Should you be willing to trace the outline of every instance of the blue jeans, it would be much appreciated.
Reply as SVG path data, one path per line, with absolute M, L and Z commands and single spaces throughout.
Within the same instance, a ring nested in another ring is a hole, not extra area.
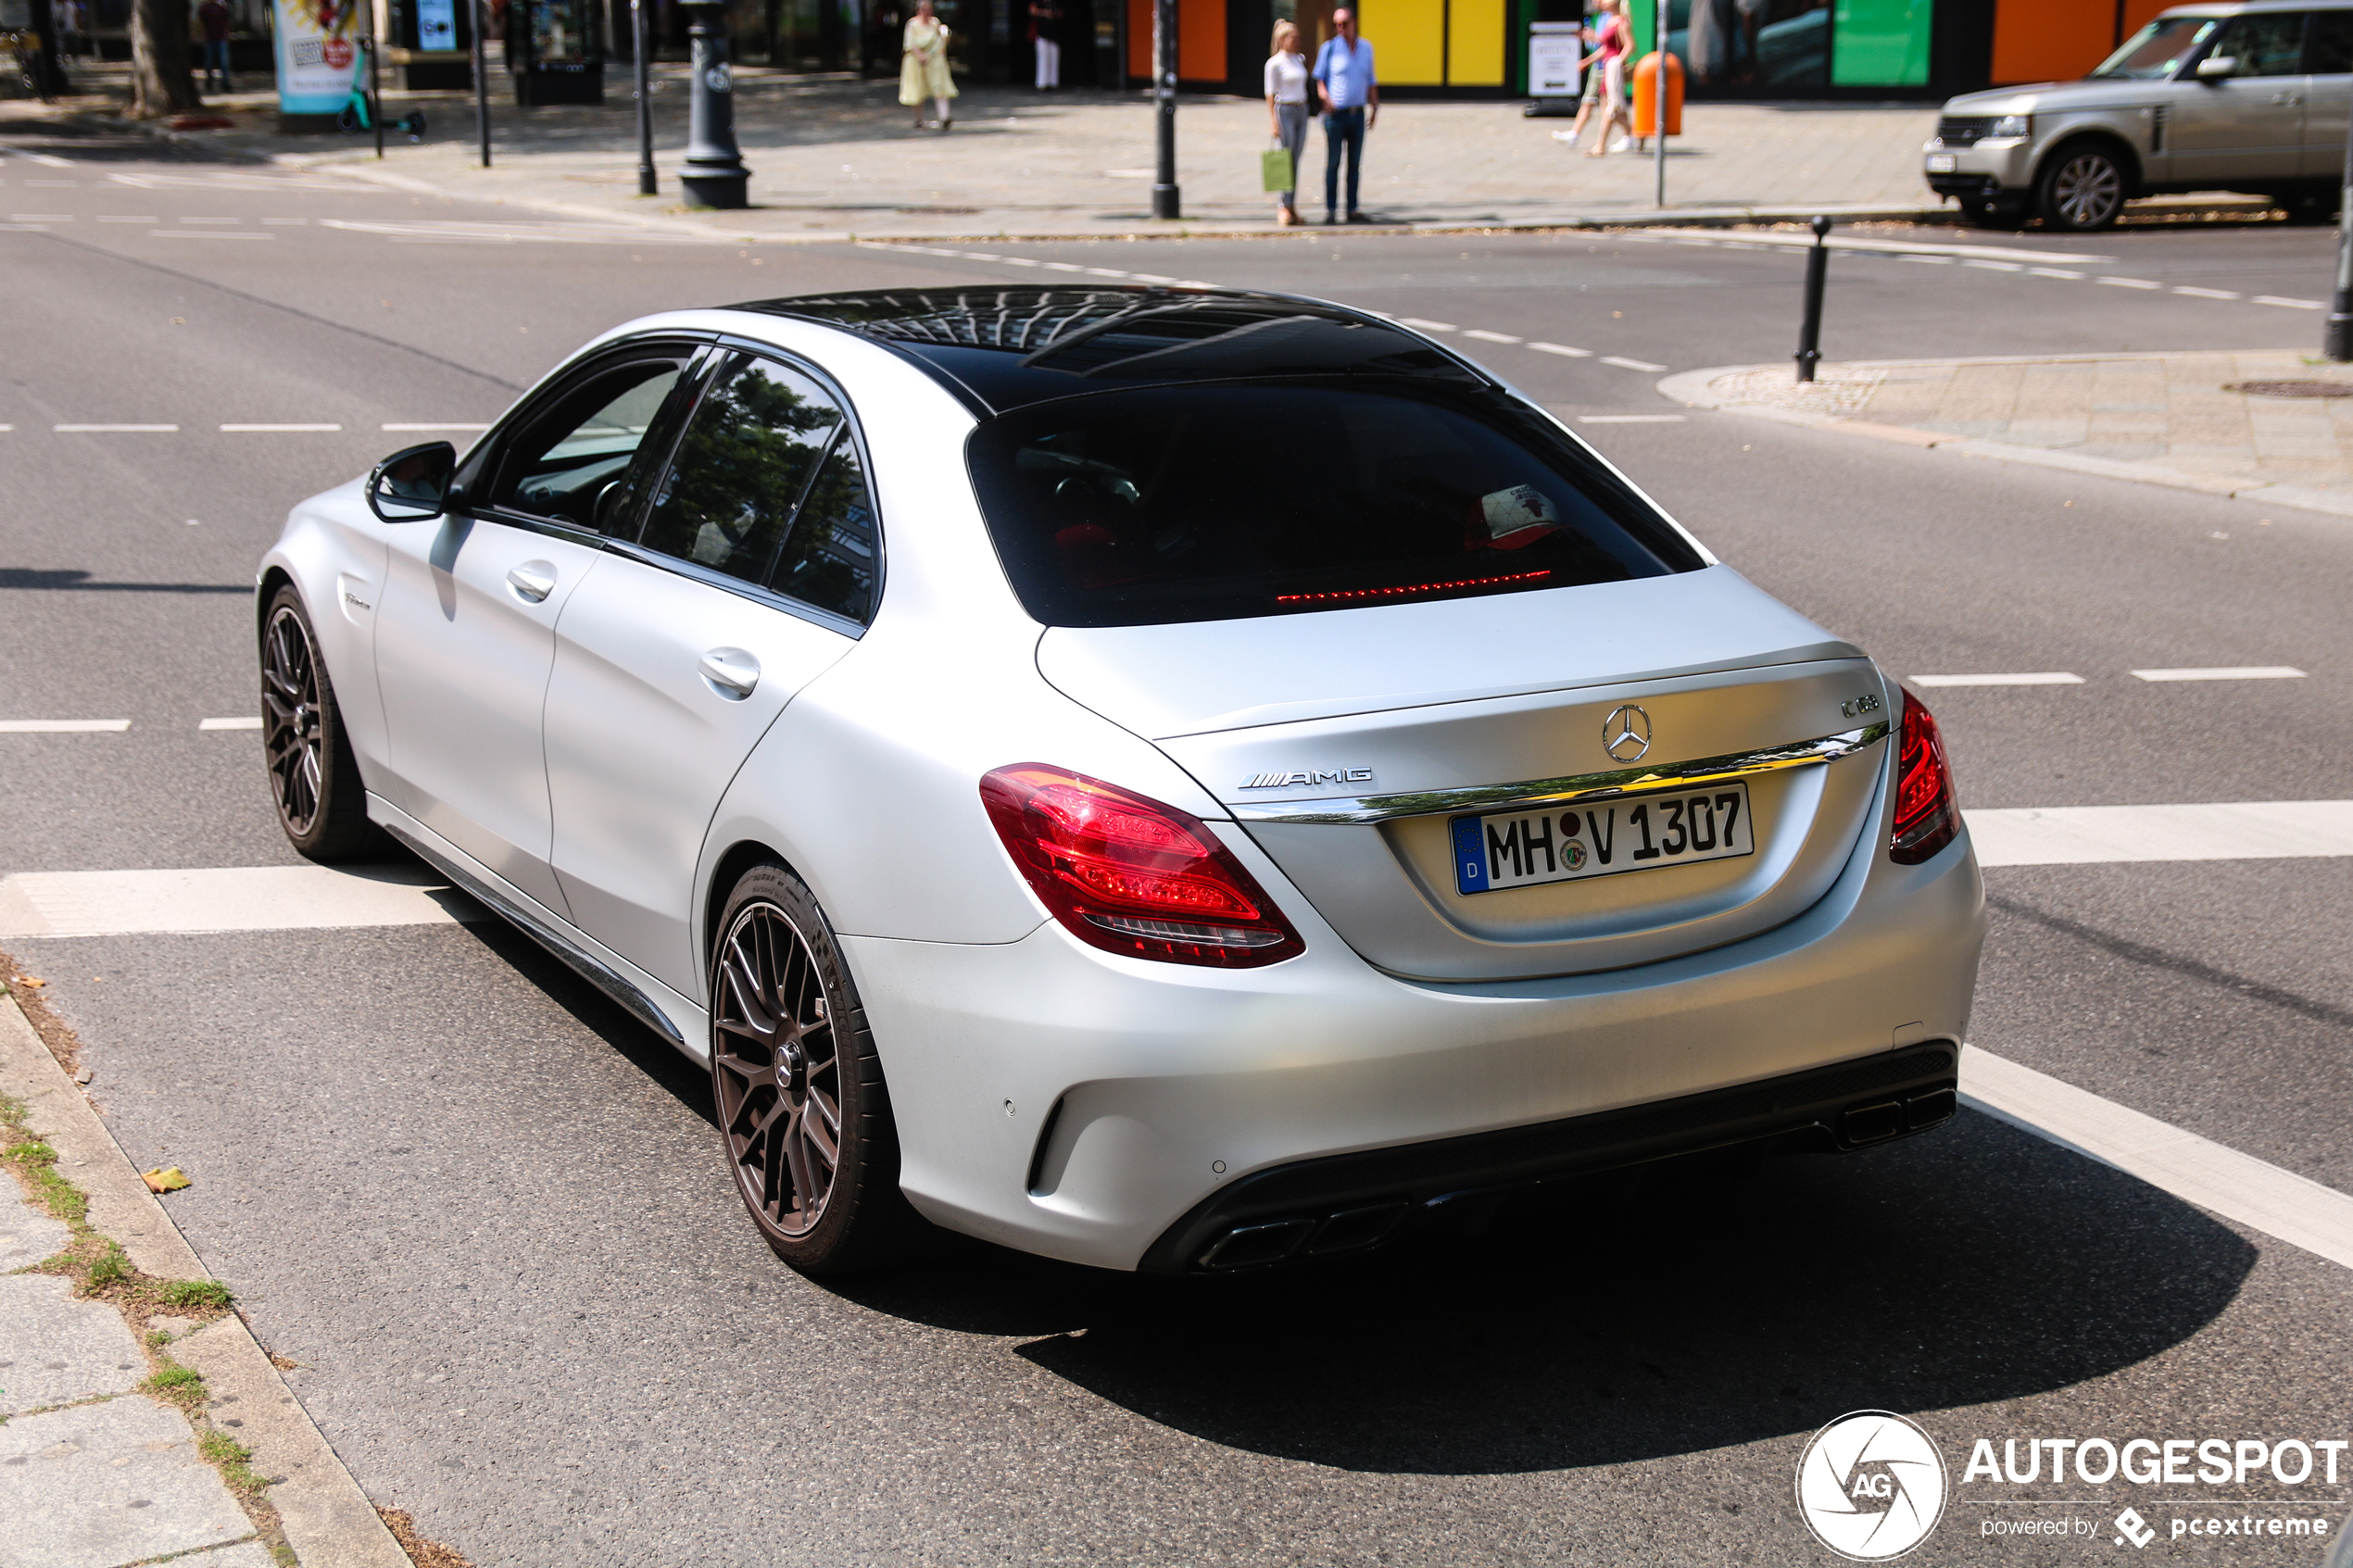
M 1365 119 L 1365 110 L 1360 107 L 1331 111 L 1323 116 L 1327 137 L 1326 194 L 1327 218 L 1337 210 L 1340 167 L 1344 149 L 1347 160 L 1347 213 L 1353 216 L 1358 211 L 1359 188 Z
M 231 59 L 229 40 L 206 41 L 203 46 L 206 78 L 208 84 L 217 76 L 225 90 L 231 90 L 232 80 L 230 70 Z

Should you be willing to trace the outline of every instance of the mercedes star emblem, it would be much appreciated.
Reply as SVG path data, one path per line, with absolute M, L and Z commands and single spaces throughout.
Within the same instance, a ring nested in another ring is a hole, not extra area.
M 1641 759 L 1650 747 L 1652 735 L 1651 722 L 1645 709 L 1633 704 L 1624 704 L 1613 710 L 1604 721 L 1604 736 L 1605 749 L 1614 759 L 1629 763 Z

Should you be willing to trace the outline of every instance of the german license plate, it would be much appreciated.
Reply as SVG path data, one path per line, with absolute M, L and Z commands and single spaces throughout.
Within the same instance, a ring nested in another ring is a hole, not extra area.
M 1926 168 L 1928 172 L 1954 172 L 1957 169 L 1957 157 L 1949 153 L 1929 154 L 1926 159 Z
M 1582 879 L 1749 855 L 1755 851 L 1746 784 L 1733 781 L 1687 792 L 1650 794 L 1577 808 L 1458 817 L 1450 821 L 1458 892 L 1465 895 Z

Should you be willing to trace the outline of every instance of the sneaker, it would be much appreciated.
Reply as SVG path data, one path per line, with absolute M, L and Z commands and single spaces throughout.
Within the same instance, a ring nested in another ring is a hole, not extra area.
M 1628 150 L 1630 144 L 1630 139 L 1621 134 L 1615 142 L 1610 144 L 1610 150 L 1614 152 L 1623 152 Z

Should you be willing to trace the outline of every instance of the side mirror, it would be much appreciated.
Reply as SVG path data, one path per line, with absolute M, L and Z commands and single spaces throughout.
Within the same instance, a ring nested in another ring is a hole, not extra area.
M 371 471 L 366 485 L 366 499 L 371 511 L 387 524 L 426 521 L 444 514 L 458 457 L 451 443 L 443 440 L 409 448 L 385 458 Z
M 2212 81 L 2229 78 L 2237 74 L 2239 63 L 2235 56 L 2211 56 L 2199 62 L 2196 69 L 2196 76 L 2201 81 Z

